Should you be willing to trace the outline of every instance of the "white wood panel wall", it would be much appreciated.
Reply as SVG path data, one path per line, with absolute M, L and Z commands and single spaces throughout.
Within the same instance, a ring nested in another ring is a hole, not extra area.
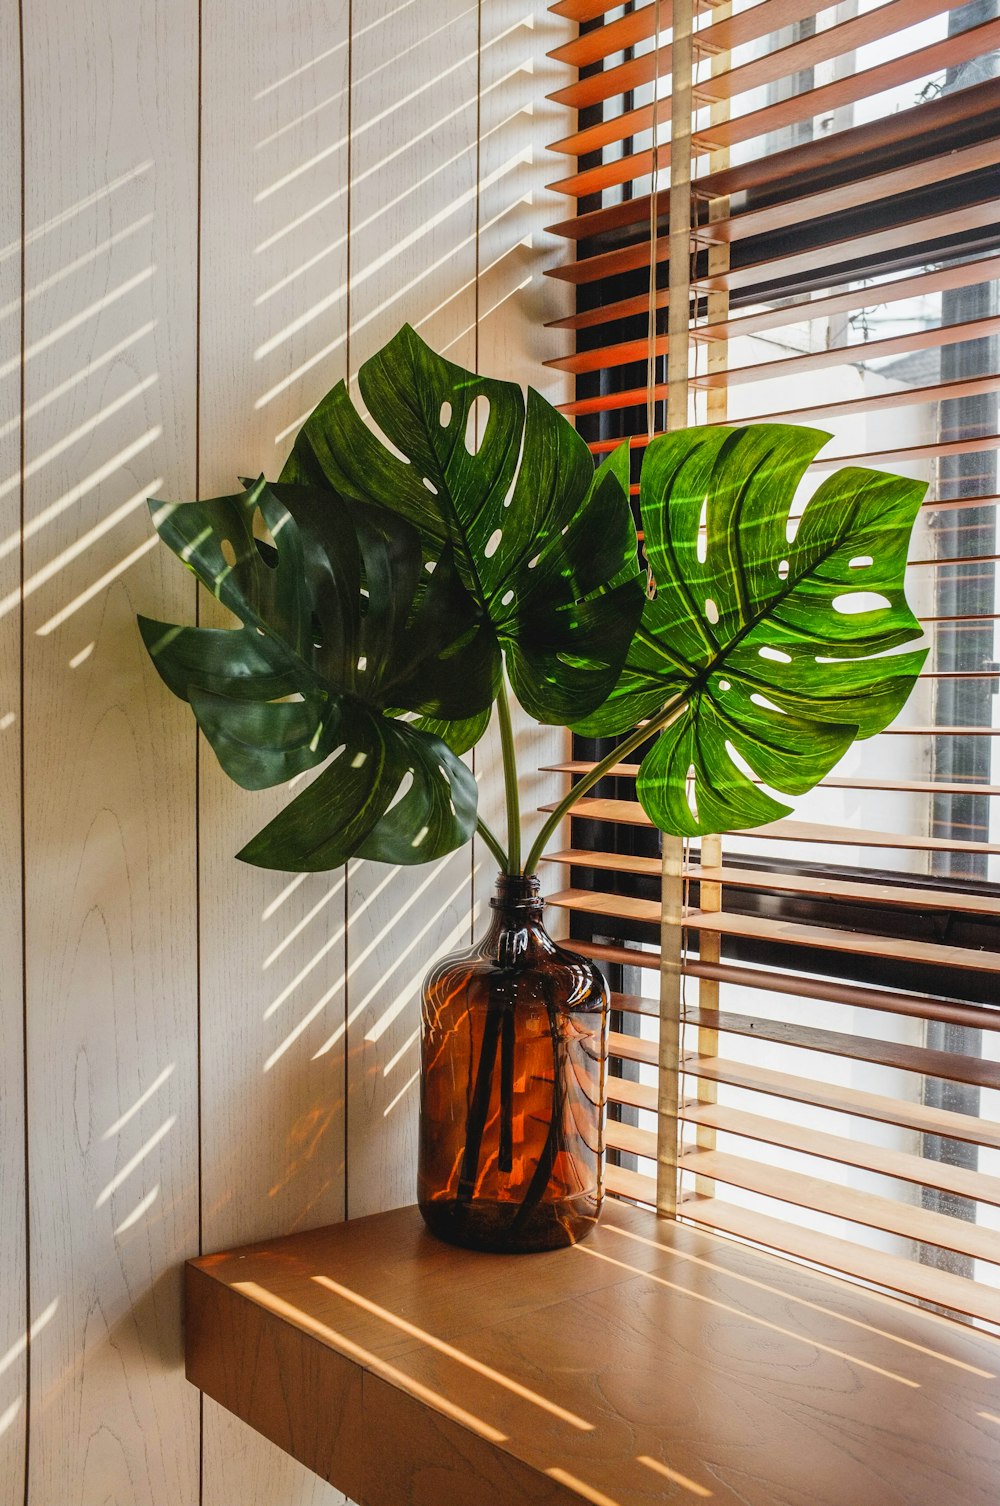
M 181 1384 L 179 1263 L 198 1236 L 197 1037 L 194 741 L 183 708 L 163 696 L 135 634 L 135 611 L 154 602 L 167 617 L 192 611 L 195 590 L 150 543 L 146 495 L 190 489 L 194 482 L 197 260 L 197 6 L 189 0 L 164 8 L 151 0 L 106 0 L 99 6 L 54 7 L 23 3 L 25 132 L 24 803 L 31 1322 L 39 1328 L 30 1352 L 29 1498 L 46 1503 L 191 1499 L 199 1473 L 198 1405 Z
M 2 0 L 0 7 L 0 138 L 9 146 L 0 156 L 0 1504 L 21 1506 L 26 1435 L 26 1255 L 24 1182 L 22 924 L 21 879 L 21 726 L 19 680 L 21 631 L 19 593 L 20 573 L 20 295 L 21 265 L 19 20 L 17 0 Z
M 201 416 L 199 485 L 203 496 L 233 491 L 239 475 L 276 475 L 301 419 L 346 369 L 349 25 L 347 0 L 300 0 L 290 9 L 265 0 L 215 0 L 203 6 Z M 204 743 L 201 748 L 200 831 L 203 1248 L 210 1250 L 344 1217 L 344 1050 L 342 1038 L 323 1056 L 316 1055 L 343 1024 L 345 975 L 344 876 L 340 873 L 292 877 L 233 862 L 233 853 L 287 801 L 285 793 L 247 794 L 226 778 Z M 301 1506 L 343 1498 L 211 1401 L 205 1400 L 204 1500 L 216 1506 L 247 1502 L 259 1506 Z
M 352 139 L 350 279 L 350 374 L 406 320 L 440 353 L 470 368 L 476 361 L 476 261 L 478 10 L 474 0 L 444 0 L 432 7 L 389 0 L 364 0 L 353 9 L 356 32 L 352 53 Z M 347 1212 L 356 1217 L 413 1199 L 418 1001 L 426 960 L 468 942 L 471 921 L 470 848 L 464 848 L 434 867 L 388 870 L 384 864 L 349 863 Z
M 406 319 L 457 361 L 557 392 L 539 363 L 563 347 L 540 327 L 562 294 L 541 272 L 558 252 L 543 231 L 560 207 L 546 193 L 548 49 L 562 40 L 540 0 L 291 0 L 115 0 L 58 8 L 40 0 L 0 0 L 0 385 L 0 1451 L 0 1506 L 333 1506 L 343 1499 L 191 1389 L 182 1377 L 180 1268 L 188 1255 L 412 1199 L 418 989 L 429 961 L 473 932 L 476 904 L 492 888 L 492 861 L 469 848 L 433 869 L 398 872 L 361 862 L 338 874 L 291 878 L 237 865 L 232 855 L 282 798 L 244 794 L 226 780 L 144 658 L 134 612 L 194 621 L 196 590 L 166 551 L 154 547 L 144 499 L 225 493 L 245 474 L 277 472 L 299 421 L 336 378 L 349 374 Z M 475 755 L 484 803 L 502 827 L 494 752 Z M 527 757 L 559 755 L 562 739 L 520 730 Z M 553 790 L 527 778 L 523 798 L 530 807 Z

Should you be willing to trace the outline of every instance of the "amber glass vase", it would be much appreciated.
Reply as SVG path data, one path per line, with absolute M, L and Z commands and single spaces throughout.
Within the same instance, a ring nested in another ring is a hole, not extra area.
M 432 969 L 424 984 L 418 1200 L 427 1228 L 449 1242 L 488 1251 L 523 1252 L 547 1250 L 576 1243 L 596 1225 L 602 1199 L 603 1127 L 607 990 L 601 975 L 587 960 L 556 944 L 544 929 L 537 877 L 500 875 L 488 934 L 475 946 L 445 958 Z

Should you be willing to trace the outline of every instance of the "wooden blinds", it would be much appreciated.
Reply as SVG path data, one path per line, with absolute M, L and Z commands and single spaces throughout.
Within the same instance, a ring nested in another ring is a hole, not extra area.
M 909 594 L 931 649 L 914 697 L 887 733 L 857 747 L 789 819 L 684 850 L 678 1084 L 665 1093 L 663 1030 L 672 1028 L 659 990 L 662 851 L 634 795 L 635 765 L 622 765 L 578 805 L 569 848 L 553 856 L 566 880 L 552 902 L 571 911 L 577 944 L 611 968 L 616 992 L 609 1187 L 622 1196 L 655 1204 L 657 1166 L 675 1166 L 679 1215 L 992 1325 L 1000 1325 L 1000 622 L 997 453 L 1000 445 L 1000 0 L 849 0 L 827 6 L 804 0 L 647 3 L 560 0 L 553 10 L 579 23 L 579 36 L 554 53 L 567 67 L 555 144 L 567 214 L 553 227 L 569 254 L 550 274 L 576 287 L 576 311 L 553 325 L 573 334 L 573 348 L 550 364 L 576 375 L 576 397 L 563 406 L 598 455 L 630 436 L 637 468 L 648 433 L 678 422 L 698 423 L 800 421 L 832 434 L 797 505 L 831 467 L 845 462 L 886 467 L 928 482 L 909 574 Z M 565 776 L 583 774 L 606 749 L 578 741 Z M 676 44 L 690 16 L 694 49 Z

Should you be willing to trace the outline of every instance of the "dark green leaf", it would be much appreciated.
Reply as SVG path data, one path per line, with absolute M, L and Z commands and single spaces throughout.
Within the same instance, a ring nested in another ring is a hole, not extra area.
M 489 706 L 483 711 L 467 719 L 446 721 L 427 717 L 418 718 L 412 725 L 419 729 L 439 737 L 455 754 L 462 754 L 477 744 L 489 725 L 492 710 Z
M 283 654 L 280 646 L 251 627 L 228 630 L 190 628 L 161 622 L 140 616 L 138 620 L 143 641 L 158 671 L 170 690 L 180 698 L 187 700 L 192 689 L 248 700 L 267 700 L 294 693 L 299 681 L 298 668 L 291 656 Z
M 403 865 L 435 859 L 454 849 L 475 829 L 477 810 L 477 786 L 472 772 L 441 740 L 401 722 L 396 727 L 411 784 L 401 797 L 387 809 L 358 850 L 359 857 Z
M 500 659 L 492 627 L 460 581 L 447 546 L 432 573 L 425 568 L 418 531 L 394 514 L 303 485 L 269 487 L 261 481 L 240 496 L 180 505 L 154 504 L 154 518 L 162 537 L 245 625 L 230 630 L 187 628 L 142 619 L 144 642 L 168 686 L 190 702 L 226 773 L 250 790 L 278 784 L 332 759 L 330 767 L 250 844 L 241 855 L 264 866 L 297 870 L 337 866 L 356 852 L 394 862 L 420 862 L 459 846 L 475 829 L 475 782 L 447 745 L 431 732 L 396 718 L 402 711 L 468 728 L 489 717 Z
M 343 701 L 330 701 L 320 694 L 294 701 L 243 701 L 192 690 L 189 699 L 199 724 L 229 777 L 246 789 L 260 789 L 283 783 L 325 761 L 336 745 L 342 716 Z
M 450 547 L 457 575 L 481 607 L 509 661 L 512 682 L 524 708 L 541 721 L 563 723 L 597 706 L 615 682 L 642 608 L 642 592 L 628 494 L 628 448 L 614 455 L 595 473 L 589 450 L 570 424 L 530 388 L 526 408 L 519 387 L 475 375 L 439 357 L 407 326 L 359 372 L 361 389 L 372 417 L 404 460 L 384 446 L 358 417 L 342 384 L 322 402 L 301 430 L 281 479 L 326 486 L 397 512 L 419 528 L 425 556 L 440 563 Z
M 439 857 L 467 841 L 476 824 L 476 783 L 471 773 L 441 741 L 402 722 L 373 715 L 355 706 L 341 723 L 344 741 L 335 751 L 328 767 L 237 855 L 243 860 L 261 867 L 300 871 L 322 871 L 337 867 L 353 855 L 398 864 L 416 864 Z

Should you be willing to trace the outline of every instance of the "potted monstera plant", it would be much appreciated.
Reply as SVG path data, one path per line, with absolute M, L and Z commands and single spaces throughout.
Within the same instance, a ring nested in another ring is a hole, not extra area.
M 637 797 L 660 830 L 689 836 L 762 824 L 789 811 L 774 794 L 801 795 L 827 774 L 855 740 L 880 732 L 904 705 L 925 653 L 893 652 L 922 634 L 903 594 L 903 570 L 922 483 L 852 466 L 827 477 L 792 524 L 792 498 L 827 434 L 784 424 L 686 430 L 657 437 L 644 452 L 639 490 L 645 568 L 641 568 L 630 502 L 627 444 L 596 469 L 586 443 L 538 393 L 466 371 L 438 356 L 407 326 L 359 371 L 362 397 L 388 444 L 363 420 L 340 382 L 308 418 L 276 483 L 260 479 L 229 498 L 150 506 L 158 534 L 238 622 L 231 628 L 200 628 L 139 619 L 144 641 L 166 686 L 188 702 L 227 774 L 250 790 L 320 771 L 237 856 L 257 866 L 296 871 L 333 869 L 355 856 L 399 865 L 434 861 L 480 833 L 500 866 L 492 925 L 477 946 L 433 966 L 424 988 L 419 1199 L 428 1227 L 445 1238 L 486 1249 L 539 1250 L 580 1239 L 600 1211 L 606 991 L 599 973 L 546 935 L 535 870 L 548 840 L 570 807 L 615 763 L 645 744 Z M 530 717 L 620 741 L 554 810 L 523 856 L 507 684 Z M 497 708 L 509 819 L 501 836 L 478 817 L 476 784 L 464 759 Z

